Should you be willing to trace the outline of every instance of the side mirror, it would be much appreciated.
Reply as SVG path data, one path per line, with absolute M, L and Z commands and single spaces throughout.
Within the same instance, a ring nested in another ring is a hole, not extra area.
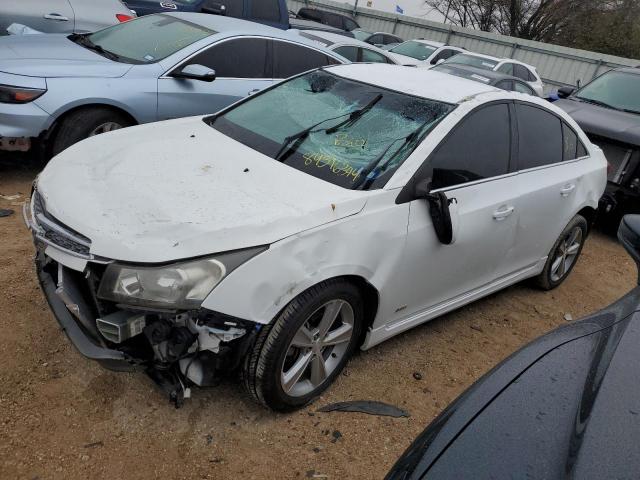
M 181 78 L 197 80 L 208 82 L 214 81 L 216 77 L 215 71 L 209 68 L 199 64 L 189 64 L 182 68 L 181 70 L 172 72 L 171 76 L 178 78 Z
M 429 193 L 429 183 L 425 181 L 420 183 L 416 186 L 415 193 L 417 198 L 425 198 L 429 205 L 429 210 L 435 232 L 440 242 L 445 245 L 450 245 L 455 243 L 458 227 L 457 200 L 454 198 L 448 198 L 445 192 Z
M 618 231 L 618 238 L 623 246 L 639 267 L 640 267 L 640 215 L 625 215 L 620 224 Z M 638 283 L 640 284 L 640 271 Z
M 561 98 L 567 98 L 573 94 L 576 90 L 575 88 L 571 87 L 562 87 L 558 89 L 558 97 Z
M 436 63 L 436 65 L 440 65 L 440 64 L 445 62 L 445 59 L 439 59 Z
M 226 7 L 224 4 L 209 0 L 205 1 L 201 9 L 201 12 L 204 13 L 220 15 L 226 15 Z

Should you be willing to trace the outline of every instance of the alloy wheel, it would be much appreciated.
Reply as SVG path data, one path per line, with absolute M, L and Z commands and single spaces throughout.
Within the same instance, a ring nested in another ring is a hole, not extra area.
M 334 299 L 324 304 L 314 311 L 301 325 L 288 346 L 280 377 L 283 391 L 289 396 L 296 397 L 307 395 L 322 385 L 342 361 L 349 347 L 354 331 L 354 310 L 346 300 Z
M 571 269 L 576 260 L 583 241 L 583 231 L 578 225 L 565 236 L 556 249 L 553 262 L 550 269 L 550 274 L 552 282 L 559 282 Z
M 106 122 L 99 125 L 95 128 L 89 133 L 89 137 L 90 137 L 122 128 L 122 125 L 116 122 Z

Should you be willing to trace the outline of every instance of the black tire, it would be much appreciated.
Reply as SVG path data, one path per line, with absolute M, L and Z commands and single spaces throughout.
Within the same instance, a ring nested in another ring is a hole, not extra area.
M 51 142 L 51 147 L 50 152 L 52 157 L 56 155 L 72 145 L 88 137 L 100 126 L 111 122 L 118 125 L 121 128 L 132 125 L 131 120 L 125 115 L 109 109 L 101 107 L 87 107 L 71 113 L 63 119 L 57 129 Z
M 576 215 L 569 223 L 562 232 L 549 253 L 549 256 L 543 270 L 538 276 L 533 279 L 535 285 L 544 290 L 551 290 L 557 287 L 568 277 L 578 260 L 588 233 L 588 223 L 586 219 L 580 215 Z M 572 262 L 562 275 L 558 276 L 553 274 L 552 269 L 554 262 L 558 257 L 561 247 L 569 238 L 578 227 L 582 233 L 581 242 L 576 254 Z
M 362 329 L 364 313 L 363 304 L 359 291 L 354 285 L 342 280 L 330 280 L 321 283 L 307 290 L 291 301 L 271 324 L 262 328 L 251 351 L 246 355 L 241 372 L 241 380 L 246 391 L 255 401 L 276 411 L 285 412 L 300 408 L 317 398 L 333 381 L 340 373 L 358 345 Z M 300 327 L 321 307 L 332 300 L 346 301 L 351 307 L 354 315 L 353 331 L 345 354 L 323 383 L 304 396 L 292 396 L 285 393 L 281 381 L 281 374 L 290 343 Z

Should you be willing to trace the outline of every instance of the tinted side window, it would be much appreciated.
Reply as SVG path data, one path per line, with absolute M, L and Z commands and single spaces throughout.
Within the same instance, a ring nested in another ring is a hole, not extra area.
M 339 15 L 325 12 L 324 17 L 325 15 L 325 19 L 324 23 L 336 28 L 342 29 L 343 28 L 342 17 Z
M 514 64 L 510 63 L 505 63 L 498 68 L 497 71 L 504 73 L 508 75 L 513 75 L 513 68 Z
M 344 18 L 344 25 L 346 30 L 351 31 L 355 29 L 359 28 L 359 25 L 354 21 L 348 18 Z
M 253 0 L 251 3 L 251 7 L 252 17 L 256 19 L 261 20 L 276 22 L 280 21 L 280 2 L 277 0 Z
M 513 82 L 510 80 L 504 80 L 499 82 L 494 86 L 497 88 L 509 91 L 513 91 L 514 87 L 513 86 Z
M 516 104 L 518 124 L 519 146 L 519 166 L 520 170 L 561 162 L 563 157 L 563 138 L 561 120 L 554 115 L 540 108 L 522 104 Z
M 508 106 L 504 103 L 486 107 L 470 114 L 462 122 L 443 142 L 431 159 L 433 169 L 432 189 L 441 188 L 506 174 L 508 172 L 511 146 L 511 132 Z
M 382 42 L 385 45 L 393 43 L 402 43 L 402 40 L 397 37 L 390 35 L 383 35 Z
M 578 140 L 577 136 L 569 126 L 562 122 L 563 138 L 563 160 L 572 160 L 578 158 L 577 155 Z
M 287 78 L 305 71 L 323 66 L 340 63 L 338 61 L 324 54 L 313 49 L 302 46 L 284 42 L 273 41 L 274 61 L 274 78 Z
M 387 63 L 387 58 L 381 54 L 372 50 L 367 49 L 362 47 L 361 51 L 362 57 L 361 62 L 383 63 Z
M 514 82 L 515 86 L 515 91 L 531 95 L 537 96 L 537 95 L 529 85 L 516 81 Z
M 377 35 L 372 35 L 367 41 L 367 43 L 374 44 L 383 44 L 384 40 L 382 35 L 380 34 L 375 34 Z
M 358 62 L 358 47 L 352 46 L 342 46 L 334 49 L 335 52 L 353 62 Z
M 526 67 L 523 66 L 518 64 L 514 64 L 513 69 L 513 75 L 516 77 L 521 79 L 525 81 L 529 81 L 529 76 L 531 75 L 529 71 Z
M 303 8 L 298 11 L 298 17 L 299 15 L 302 19 L 303 18 L 320 22 L 322 21 L 322 13 L 317 10 L 305 8 Z
M 246 78 L 271 78 L 267 60 L 268 40 L 262 39 L 245 38 L 226 41 L 216 45 L 190 59 L 189 64 L 201 64 L 215 70 L 217 77 Z
M 449 49 L 442 49 L 430 62 L 430 63 L 435 65 L 438 61 L 447 59 L 458 53 L 457 51 Z

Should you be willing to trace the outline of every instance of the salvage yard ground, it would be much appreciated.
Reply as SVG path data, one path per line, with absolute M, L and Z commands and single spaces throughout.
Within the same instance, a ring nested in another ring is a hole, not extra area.
M 608 305 L 632 288 L 636 280 L 635 266 L 614 239 L 595 232 L 590 238 L 573 273 L 563 285 L 553 292 L 541 292 L 519 284 L 408 332 L 353 358 L 340 378 L 316 403 L 292 415 L 275 414 L 249 402 L 238 386 L 229 380 L 216 388 L 195 391 L 182 409 L 176 410 L 143 374 L 118 374 L 105 370 L 81 357 L 59 329 L 37 285 L 32 265 L 33 246 L 21 217 L 20 203 L 29 195 L 31 182 L 41 167 L 28 158 L 0 155 L 0 208 L 13 208 L 16 214 L 0 219 L 0 452 L 0 479 L 228 479 L 279 479 L 298 478 L 381 479 L 414 437 L 452 400 L 490 368 L 530 340 L 558 326 Z M 380 400 L 408 410 L 412 417 L 396 419 L 351 413 L 317 413 L 316 409 L 329 403 L 357 399 Z

